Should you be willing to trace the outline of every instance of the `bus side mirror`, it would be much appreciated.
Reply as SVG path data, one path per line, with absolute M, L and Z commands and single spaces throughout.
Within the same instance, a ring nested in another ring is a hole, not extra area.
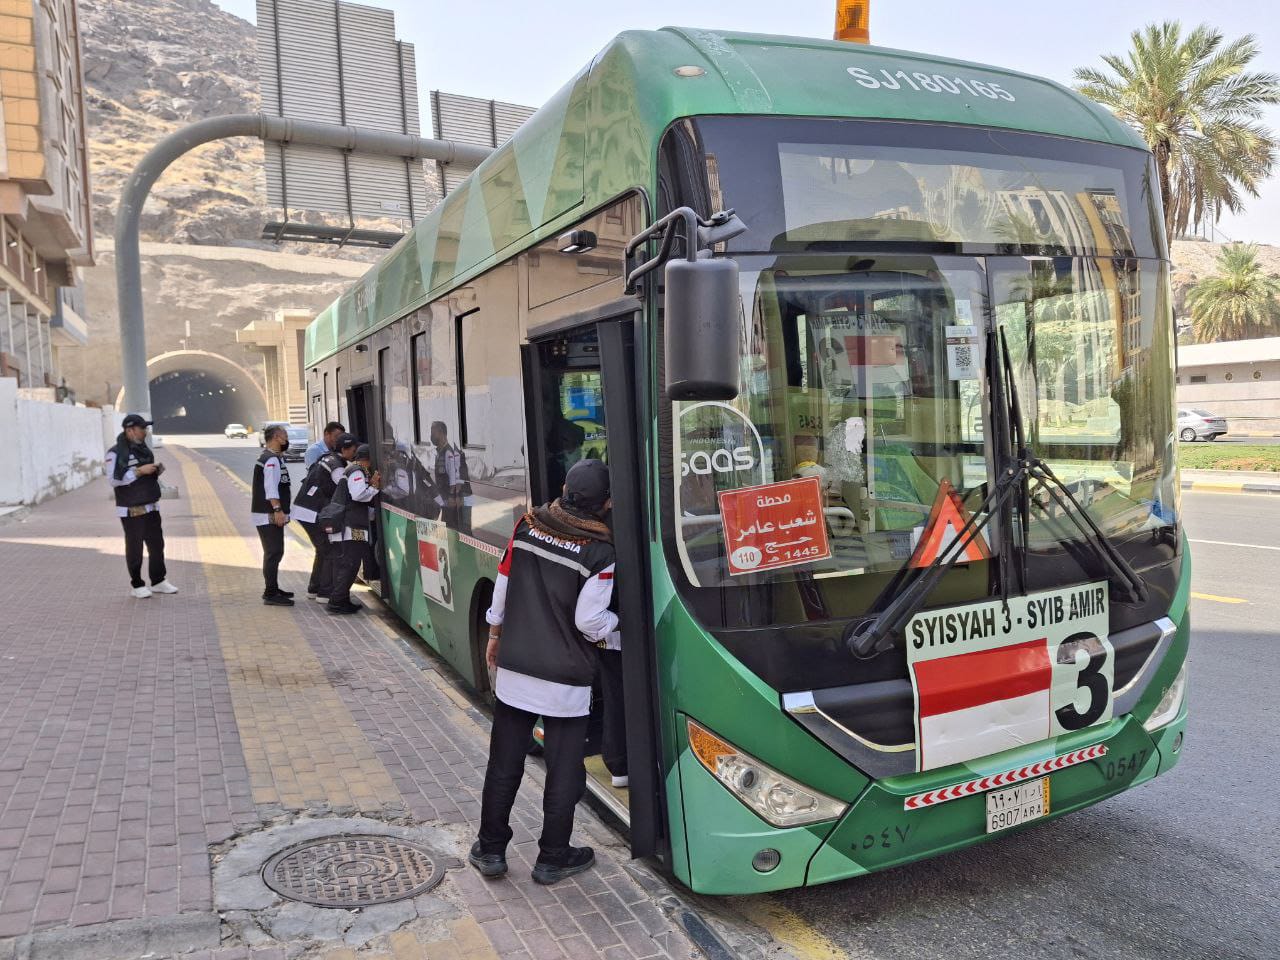
M 738 396 L 740 321 L 739 313 L 738 264 L 730 258 L 671 259 L 665 266 L 664 328 L 667 395 L 671 401 L 705 400 L 731 400 Z

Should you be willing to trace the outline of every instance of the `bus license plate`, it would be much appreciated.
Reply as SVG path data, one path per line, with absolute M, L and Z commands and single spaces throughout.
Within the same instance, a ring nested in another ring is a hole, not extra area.
M 986 794 L 986 833 L 992 833 L 1017 826 L 1048 815 L 1050 811 L 1050 782 L 1048 776 L 1006 789 L 993 791 Z

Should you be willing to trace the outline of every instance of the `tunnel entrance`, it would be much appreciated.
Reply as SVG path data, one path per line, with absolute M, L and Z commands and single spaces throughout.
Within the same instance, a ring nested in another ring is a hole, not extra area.
M 221 355 L 200 351 L 172 351 L 148 360 L 149 388 L 153 429 L 158 434 L 221 433 L 229 423 L 241 423 L 255 430 L 267 417 L 266 399 L 261 388 L 246 369 Z
M 229 423 L 238 423 L 255 427 L 259 418 L 254 415 L 254 404 L 250 395 L 241 393 L 239 387 L 225 377 L 203 370 L 181 369 L 165 373 L 149 381 L 155 432 L 165 434 L 221 433 Z

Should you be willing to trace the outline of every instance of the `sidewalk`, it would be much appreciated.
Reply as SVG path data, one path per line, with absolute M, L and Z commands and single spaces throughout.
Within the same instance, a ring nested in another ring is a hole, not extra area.
M 680 906 L 659 878 L 629 858 L 618 838 L 581 807 L 575 841 L 597 848 L 597 868 L 548 889 L 529 880 L 541 811 L 528 779 L 516 806 L 509 878 L 485 883 L 466 863 L 486 757 L 487 723 L 427 660 L 409 655 L 392 627 L 373 614 L 333 619 L 304 597 L 309 556 L 290 537 L 281 582 L 300 596 L 294 609 L 261 605 L 260 553 L 243 492 L 213 463 L 175 445 L 164 452 L 183 499 L 162 502 L 170 577 L 183 592 L 137 602 L 128 596 L 120 530 L 100 479 L 0 528 L 0 797 L 0 958 L 192 958 L 221 960 L 293 958 L 431 960 L 690 957 L 700 955 L 666 911 Z M 270 869 L 275 882 L 346 896 L 362 884 L 412 895 L 392 902 L 337 910 L 285 900 L 263 883 L 263 861 L 296 843 L 345 834 L 335 851 L 298 852 Z
M 1184 469 L 1180 471 L 1182 489 L 1204 492 L 1236 492 L 1280 494 L 1280 473 L 1259 471 L 1234 471 L 1192 470 Z

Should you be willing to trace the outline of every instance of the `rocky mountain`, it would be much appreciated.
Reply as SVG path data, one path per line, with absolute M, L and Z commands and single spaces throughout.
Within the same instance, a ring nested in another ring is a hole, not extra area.
M 121 188 L 138 161 L 161 137 L 195 120 L 234 113 L 257 112 L 260 108 L 256 60 L 256 35 L 254 25 L 219 8 L 210 0 L 80 0 L 95 226 L 100 236 L 111 236 Z M 244 138 L 208 144 L 187 154 L 172 165 L 154 187 L 143 214 L 143 240 L 219 245 L 271 246 L 259 239 L 263 223 L 280 214 L 267 206 L 261 141 Z M 293 243 L 285 251 L 376 260 L 377 253 Z M 317 223 L 341 223 L 339 216 L 294 213 L 294 217 Z M 401 230 L 402 224 L 367 222 L 362 225 Z

